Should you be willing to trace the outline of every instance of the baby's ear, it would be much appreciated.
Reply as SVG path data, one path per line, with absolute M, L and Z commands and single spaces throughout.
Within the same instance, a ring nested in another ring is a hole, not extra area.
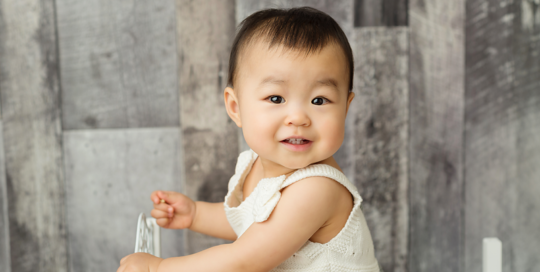
M 224 91 L 224 100 L 226 109 L 229 116 L 237 125 L 238 127 L 242 127 L 240 115 L 240 112 L 238 100 L 236 95 L 233 89 L 229 87 L 226 87 Z
M 346 109 L 346 113 L 347 115 L 348 111 L 350 104 L 352 101 L 355 95 L 355 93 L 351 91 L 351 92 L 348 93 L 348 96 Z

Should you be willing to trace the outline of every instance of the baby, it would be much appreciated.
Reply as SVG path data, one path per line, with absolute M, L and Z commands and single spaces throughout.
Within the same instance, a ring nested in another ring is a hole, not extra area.
M 144 253 L 136 253 L 122 258 L 118 272 L 139 271 L 250 271 L 380 271 L 374 255 L 372 239 L 360 207 L 361 199 L 356 188 L 345 176 L 333 157 L 343 141 L 346 115 L 352 99 L 353 57 L 347 38 L 336 22 L 326 14 L 312 8 L 303 7 L 286 10 L 270 9 L 256 12 L 244 20 L 234 42 L 230 58 L 228 86 L 224 91 L 224 99 L 228 115 L 242 131 L 250 150 L 242 152 L 239 156 L 234 174 L 229 181 L 228 192 L 223 203 L 195 202 L 183 194 L 167 191 L 155 191 L 150 195 L 155 207 L 151 213 L 161 227 L 173 229 L 188 229 L 204 234 L 234 241 L 186 256 L 163 259 Z

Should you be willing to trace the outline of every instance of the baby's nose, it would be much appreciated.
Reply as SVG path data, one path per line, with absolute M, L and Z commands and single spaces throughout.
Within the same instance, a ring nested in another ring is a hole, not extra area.
M 304 126 L 310 126 L 311 122 L 309 117 L 306 112 L 300 109 L 296 109 L 289 114 L 285 120 L 285 124 L 287 125 Z

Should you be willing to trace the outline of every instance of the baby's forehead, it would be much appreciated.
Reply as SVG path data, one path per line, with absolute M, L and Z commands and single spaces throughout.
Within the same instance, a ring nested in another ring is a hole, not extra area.
M 277 44 L 271 45 L 268 41 L 260 40 L 250 44 L 239 57 L 237 63 L 238 67 L 237 72 L 238 87 L 244 86 L 244 83 L 257 84 L 261 86 L 268 84 L 286 85 L 293 84 L 299 79 L 305 83 L 325 85 L 340 89 L 348 87 L 348 62 L 342 48 L 337 43 L 329 43 L 319 48 L 310 50 L 306 48 L 292 48 L 282 44 Z M 297 75 L 291 77 L 291 72 Z M 300 63 L 295 61 L 300 59 Z M 295 73 L 297 70 L 300 74 Z
M 326 49 L 331 48 L 340 51 L 345 58 L 345 51 L 334 41 L 330 41 L 327 43 L 318 47 L 300 46 L 292 47 L 282 43 L 273 43 L 266 37 L 261 38 L 259 37 L 246 42 L 239 50 L 238 66 L 242 66 L 247 58 L 254 58 L 255 61 L 264 54 L 267 57 L 304 58 L 317 54 Z M 257 65 L 258 64 L 262 65 L 261 62 L 254 61 L 253 64 Z M 345 61 L 343 65 L 348 65 Z M 335 60 L 341 59 L 339 57 Z

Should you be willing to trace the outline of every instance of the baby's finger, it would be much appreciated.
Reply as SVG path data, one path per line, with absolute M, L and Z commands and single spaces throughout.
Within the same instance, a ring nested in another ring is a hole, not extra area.
M 165 227 L 165 229 L 168 225 L 170 221 L 169 220 L 171 219 L 167 218 L 158 218 L 160 219 L 156 219 L 156 223 L 161 227 Z
M 169 195 L 166 192 L 162 191 L 158 191 L 158 193 L 157 194 L 159 198 L 164 200 L 167 201 Z
M 124 257 L 120 260 L 120 264 L 123 264 L 129 255 L 128 255 Z
M 152 202 L 155 204 L 159 204 L 160 202 L 160 196 L 159 198 L 158 193 L 161 191 L 155 191 L 153 192 L 152 192 L 150 197 Z
M 157 219 L 161 218 L 165 218 L 169 217 L 167 212 L 165 211 L 157 210 L 155 209 L 151 211 L 151 216 Z
M 175 210 L 172 206 L 164 204 L 154 205 L 158 207 L 155 207 L 156 210 L 159 210 L 165 212 L 168 214 L 168 217 L 173 217 Z
M 154 209 L 162 210 L 163 211 L 167 211 L 171 206 L 165 203 L 161 203 L 157 204 L 154 204 Z

